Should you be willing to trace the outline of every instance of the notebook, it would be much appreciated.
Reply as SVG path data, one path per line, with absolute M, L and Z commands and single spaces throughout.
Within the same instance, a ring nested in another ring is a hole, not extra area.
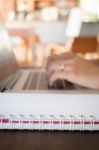
M 79 94 L 53 93 L 46 93 L 41 92 L 37 93 L 15 93 L 9 94 L 11 93 L 0 94 L 0 129 L 19 130 L 48 130 L 55 131 L 53 130 L 67 131 L 65 130 L 73 131 L 77 130 L 82 131 L 91 130 L 89 131 L 94 131 L 99 130 L 99 95 L 94 93 L 95 94 L 83 94 Z

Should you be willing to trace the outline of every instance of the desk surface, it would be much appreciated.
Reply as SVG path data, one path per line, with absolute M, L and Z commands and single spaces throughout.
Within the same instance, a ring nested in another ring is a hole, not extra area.
M 7 131 L 0 131 L 0 150 L 98 150 L 99 148 L 99 132 L 92 132 L 94 133 L 88 132 L 83 133 L 77 132 L 41 132 L 34 131 L 36 132 L 23 131 L 19 132 L 17 131 L 13 132 Z

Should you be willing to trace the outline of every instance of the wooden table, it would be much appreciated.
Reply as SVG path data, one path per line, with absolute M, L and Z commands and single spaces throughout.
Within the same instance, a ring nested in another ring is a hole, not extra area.
M 0 131 L 0 150 L 98 150 L 99 148 L 99 132 L 80 132 L 48 132 L 44 131 L 42 132 L 36 131 L 30 132 L 32 131 Z

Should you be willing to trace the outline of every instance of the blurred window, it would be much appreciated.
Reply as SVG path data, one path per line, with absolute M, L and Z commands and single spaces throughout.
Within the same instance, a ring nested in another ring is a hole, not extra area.
M 80 0 L 81 2 L 81 6 L 83 9 L 85 13 L 84 17 L 84 21 L 87 22 L 93 21 L 91 22 L 99 21 L 99 0 Z

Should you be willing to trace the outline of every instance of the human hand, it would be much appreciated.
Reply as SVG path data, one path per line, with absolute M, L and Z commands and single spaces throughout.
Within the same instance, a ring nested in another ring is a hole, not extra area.
M 67 59 L 56 59 L 49 63 L 48 68 L 47 68 L 49 84 L 52 85 L 56 80 L 61 79 L 66 80 L 79 85 L 89 88 L 95 89 L 99 89 L 99 67 L 92 64 L 86 60 L 83 59 L 75 55 L 75 56 L 71 57 L 73 58 Z M 66 64 L 64 66 L 64 70 L 62 70 L 60 69 L 62 64 Z

